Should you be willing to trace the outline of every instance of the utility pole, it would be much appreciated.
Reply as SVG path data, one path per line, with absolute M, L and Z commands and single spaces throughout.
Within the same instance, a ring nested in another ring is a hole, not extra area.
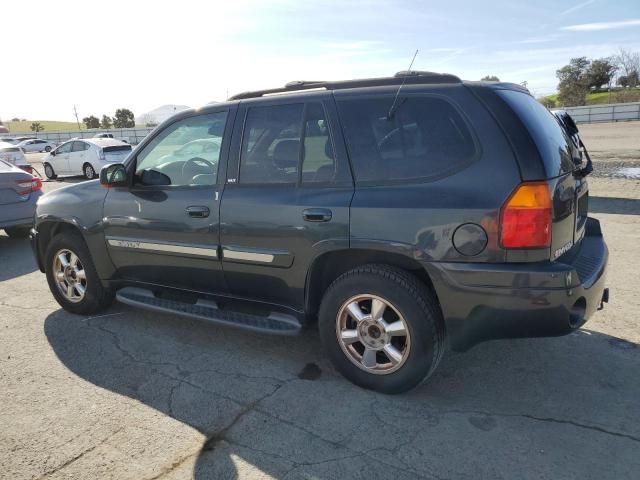
M 74 107 L 74 112 L 78 128 L 79 131 L 81 128 L 78 116 L 77 110 L 75 104 Z

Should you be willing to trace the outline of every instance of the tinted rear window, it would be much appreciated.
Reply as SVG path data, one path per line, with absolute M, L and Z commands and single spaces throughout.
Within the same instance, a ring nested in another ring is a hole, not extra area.
M 440 176 L 455 172 L 473 160 L 476 155 L 475 143 L 467 125 L 454 107 L 441 98 L 412 96 L 397 99 L 395 115 L 389 120 L 388 115 L 394 97 L 341 100 L 338 105 L 357 182 L 368 182 L 377 183 L 386 181 L 420 179 Z
M 120 146 L 108 146 L 103 148 L 104 153 L 114 152 L 131 151 L 132 147 L 129 145 L 124 145 Z
M 515 112 L 524 124 L 536 145 L 544 163 L 546 173 L 549 178 L 555 177 L 572 171 L 575 167 L 572 157 L 571 142 L 566 133 L 556 120 L 552 113 L 530 95 L 526 93 L 512 90 L 499 90 L 498 94 Z
M 7 153 L 15 152 L 19 152 L 21 151 L 19 147 L 6 147 L 4 148 L 0 148 L 0 152 Z

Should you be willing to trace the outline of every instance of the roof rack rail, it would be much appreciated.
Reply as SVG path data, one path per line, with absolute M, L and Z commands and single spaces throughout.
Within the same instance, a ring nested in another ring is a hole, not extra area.
M 399 85 L 404 81 L 404 85 L 419 84 L 450 84 L 461 83 L 461 79 L 454 75 L 420 71 L 402 71 L 397 73 L 392 77 L 386 77 L 336 81 L 294 81 L 287 83 L 284 87 L 239 93 L 229 98 L 229 100 L 237 100 L 262 97 L 266 95 L 286 93 L 315 89 L 335 90 L 353 88 L 395 85 Z

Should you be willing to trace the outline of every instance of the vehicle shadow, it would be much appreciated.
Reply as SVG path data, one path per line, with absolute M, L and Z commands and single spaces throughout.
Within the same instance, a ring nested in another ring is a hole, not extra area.
M 60 361 L 75 374 L 97 386 L 137 400 L 202 432 L 207 438 L 197 456 L 192 475 L 198 479 L 239 477 L 238 464 L 248 465 L 276 478 L 515 478 L 524 472 L 542 478 L 633 478 L 640 466 L 637 448 L 640 438 L 640 374 L 639 345 L 586 329 L 562 338 L 487 342 L 463 354 L 449 354 L 427 384 L 402 396 L 385 396 L 357 388 L 336 374 L 323 357 L 315 329 L 306 330 L 300 337 L 261 336 L 188 319 L 137 311 L 117 304 L 105 316 L 86 319 L 58 310 L 47 317 L 43 328 L 49 343 Z
M 17 239 L 11 238 L 0 232 L 0 282 L 25 275 L 37 270 L 37 266 L 30 248 L 29 239 Z
M 640 215 L 640 199 L 605 197 L 589 197 L 589 212 L 592 213 L 616 214 L 629 215 Z

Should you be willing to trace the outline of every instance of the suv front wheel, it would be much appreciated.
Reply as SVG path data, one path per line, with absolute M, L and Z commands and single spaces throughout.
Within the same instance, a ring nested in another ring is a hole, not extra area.
M 55 236 L 50 243 L 45 255 L 46 275 L 50 290 L 60 306 L 71 313 L 80 314 L 91 314 L 99 312 L 107 308 L 112 302 L 114 298 L 113 290 L 105 287 L 100 280 L 88 249 L 84 241 L 78 233 L 64 232 Z
M 345 273 L 332 283 L 324 295 L 319 312 L 319 329 L 322 342 L 337 370 L 354 383 L 362 387 L 386 393 L 401 393 L 411 389 L 427 379 L 437 366 L 443 354 L 445 343 L 445 332 L 439 308 L 434 297 L 419 280 L 406 271 L 386 265 L 365 265 Z

